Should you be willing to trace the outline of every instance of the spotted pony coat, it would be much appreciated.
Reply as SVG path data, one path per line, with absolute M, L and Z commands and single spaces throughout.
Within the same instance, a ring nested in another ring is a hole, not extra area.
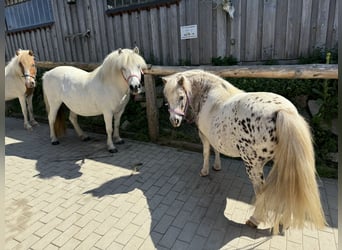
M 189 97 L 189 107 L 185 113 L 185 119 L 195 122 L 198 127 L 201 140 L 206 149 L 208 143 L 212 146 L 217 154 L 222 153 L 228 156 L 235 157 L 241 157 L 246 166 L 246 171 L 253 184 L 256 194 L 263 181 L 263 166 L 274 157 L 274 148 L 277 142 L 275 123 L 278 110 L 284 108 L 296 109 L 287 99 L 275 94 L 259 92 L 260 93 L 247 93 L 238 89 L 221 78 L 200 70 L 193 70 L 181 74 L 191 80 L 191 89 L 187 89 L 185 82 L 182 88 Z M 200 175 L 205 176 L 209 174 L 209 168 L 208 157 L 205 152 L 205 161 Z M 221 165 L 219 156 L 217 155 L 214 166 L 214 170 L 219 170 Z M 168 77 L 164 77 L 166 82 Z M 268 105 L 272 103 L 276 105 Z
M 295 220 L 291 219 L 296 212 L 295 205 L 289 205 L 290 209 L 286 210 L 286 202 L 278 206 L 279 201 L 275 199 L 270 206 L 264 209 L 265 202 L 261 201 L 258 213 L 261 214 L 268 209 L 274 213 L 274 224 L 281 222 L 282 213 L 286 214 L 285 225 L 303 226 L 305 220 L 311 216 L 317 227 L 324 225 L 324 218 L 319 198 L 319 193 L 315 177 L 314 159 L 310 132 L 306 123 L 292 103 L 280 95 L 267 92 L 245 92 L 235 87 L 223 79 L 213 74 L 200 70 L 190 70 L 162 78 L 165 84 L 164 94 L 169 104 L 170 121 L 174 127 L 180 126 L 183 119 L 194 121 L 198 127 L 199 133 L 203 146 L 203 166 L 199 175 L 204 176 L 209 175 L 209 164 L 210 146 L 215 150 L 215 161 L 213 170 L 221 170 L 220 153 L 232 157 L 241 157 L 246 166 L 246 172 L 252 183 L 257 197 L 265 193 L 272 197 L 272 187 L 265 191 L 263 168 L 266 163 L 286 155 L 285 161 L 291 162 L 292 158 L 296 160 L 289 170 L 288 175 L 281 179 L 283 186 L 287 186 L 287 181 L 290 177 L 293 189 L 298 188 L 298 179 L 305 178 L 315 191 L 311 201 L 307 201 L 295 216 Z M 288 137 L 292 137 L 292 128 L 294 133 L 294 138 L 282 138 L 282 148 L 278 148 L 277 126 L 280 126 L 282 120 L 291 126 L 286 132 Z M 298 147 L 305 153 L 305 157 L 298 156 L 292 157 L 291 153 L 296 152 L 294 140 L 303 143 Z M 297 192 L 304 197 L 310 194 L 311 190 L 305 187 L 300 187 L 304 191 Z M 270 181 L 274 186 L 278 180 L 277 173 L 273 173 Z M 257 226 L 260 221 L 252 216 L 249 220 L 253 226 Z M 289 197 L 289 202 L 298 203 L 298 198 Z M 317 208 L 311 213 L 312 204 Z M 288 167 L 284 164 L 278 164 L 283 168 Z M 286 191 L 279 190 L 283 193 L 287 195 Z M 281 111 L 281 117 L 279 121 L 278 117 Z M 303 129 L 304 137 L 300 135 Z M 284 145 L 290 141 L 290 146 Z M 284 169 L 279 169 L 282 175 Z M 280 150 L 285 150 L 283 154 Z

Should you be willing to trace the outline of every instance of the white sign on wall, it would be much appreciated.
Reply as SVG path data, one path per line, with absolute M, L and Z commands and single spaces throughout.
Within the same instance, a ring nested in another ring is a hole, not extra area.
M 187 26 L 181 26 L 180 29 L 181 36 L 181 40 L 188 39 L 192 39 L 197 38 L 197 25 L 189 25 Z

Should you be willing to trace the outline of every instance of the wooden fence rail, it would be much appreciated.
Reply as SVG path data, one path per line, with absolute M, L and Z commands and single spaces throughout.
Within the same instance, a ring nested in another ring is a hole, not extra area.
M 263 65 L 241 66 L 198 66 L 194 67 L 190 66 L 159 66 L 149 65 L 148 69 L 144 70 L 145 75 L 144 79 L 145 85 L 146 107 L 148 126 L 149 134 L 151 141 L 157 141 L 159 134 L 159 114 L 157 106 L 157 98 L 155 84 L 155 76 L 163 76 L 192 69 L 202 69 L 216 74 L 222 77 L 233 78 L 259 78 L 292 79 L 338 79 L 338 65 L 334 64 L 309 64 L 307 65 Z M 36 62 L 37 67 L 48 68 L 46 69 L 53 68 L 57 66 L 66 65 L 75 66 L 87 70 L 94 70 L 99 64 L 66 63 L 42 62 Z
M 234 66 L 206 66 L 208 65 L 200 66 L 167 66 L 149 65 L 148 69 L 143 70 L 146 75 L 163 76 L 183 71 L 194 69 L 201 69 L 209 71 L 222 77 L 233 78 L 267 78 L 290 79 L 338 79 L 338 64 L 307 64 L 305 65 L 258 65 L 242 66 L 238 65 Z M 88 71 L 93 70 L 101 64 L 97 63 L 62 63 L 41 61 L 37 61 L 35 66 L 48 69 L 63 65 L 74 66 Z

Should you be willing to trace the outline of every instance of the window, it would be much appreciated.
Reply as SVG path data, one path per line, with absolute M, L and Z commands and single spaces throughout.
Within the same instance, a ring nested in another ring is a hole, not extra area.
M 7 6 L 15 4 L 22 2 L 29 1 L 27 0 L 5 0 L 5 6 Z
M 32 0 L 30 1 L 21 1 L 20 3 L 9 5 L 5 8 L 5 19 L 7 30 L 7 32 L 14 32 L 26 30 L 31 30 L 40 27 L 44 27 L 52 25 L 54 22 L 52 4 L 52 0 Z
M 134 11 L 148 10 L 151 8 L 157 8 L 163 6 L 168 6 L 172 4 L 178 4 L 180 0 L 158 0 L 160 1 L 152 0 L 107 0 L 107 14 L 112 15 L 117 15 L 125 13 L 130 13 Z

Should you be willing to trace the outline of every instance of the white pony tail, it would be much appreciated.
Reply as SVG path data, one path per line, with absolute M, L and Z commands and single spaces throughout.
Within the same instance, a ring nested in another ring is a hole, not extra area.
M 54 125 L 54 130 L 57 137 L 64 135 L 66 131 L 66 126 L 64 117 L 64 113 L 61 105 L 57 113 L 56 118 Z M 50 109 L 50 107 L 49 102 L 44 90 L 44 84 L 43 87 L 43 96 L 47 115 L 49 115 Z M 45 75 L 44 73 L 43 77 L 43 81 L 44 81 Z
M 49 114 L 50 108 L 47 97 L 44 91 L 43 92 L 43 96 L 46 110 L 47 114 L 48 116 Z
M 278 143 L 275 152 L 274 164 L 265 182 L 263 190 L 256 200 L 254 217 L 258 220 L 273 224 L 273 234 L 279 234 L 279 224 L 283 226 L 285 230 L 290 227 L 297 228 L 303 228 L 306 221 L 310 223 L 320 230 L 327 224 L 321 204 L 318 186 L 316 180 L 315 159 L 311 133 L 308 125 L 302 116 L 290 111 L 282 110 L 278 112 L 276 123 L 276 132 Z

